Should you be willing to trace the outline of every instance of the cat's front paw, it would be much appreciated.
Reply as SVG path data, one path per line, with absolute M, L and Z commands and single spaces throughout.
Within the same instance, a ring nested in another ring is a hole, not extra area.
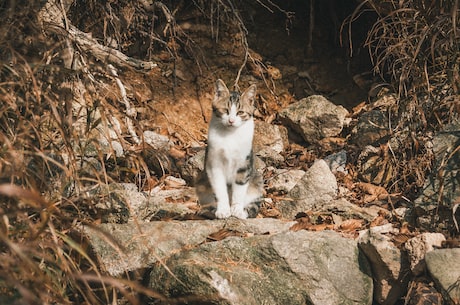
M 218 207 L 215 213 L 215 217 L 219 219 L 224 219 L 230 217 L 232 214 L 230 208 L 231 207 L 227 207 L 221 208 L 223 207 Z
M 247 212 L 242 205 L 235 204 L 237 205 L 232 205 L 231 210 L 231 215 L 240 219 L 246 219 L 248 218 L 248 214 Z

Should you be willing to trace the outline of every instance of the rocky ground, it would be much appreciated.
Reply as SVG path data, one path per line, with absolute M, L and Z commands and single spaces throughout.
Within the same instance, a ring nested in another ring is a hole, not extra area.
M 238 86 L 244 89 L 250 82 L 258 85 L 255 146 L 258 170 L 264 175 L 266 196 L 257 220 L 208 220 L 199 215 L 199 207 L 193 188 L 193 179 L 202 168 L 214 81 L 222 77 L 230 86 L 242 64 L 243 49 L 238 47 L 231 33 L 214 45 L 204 34 L 209 25 L 177 21 L 188 32 L 208 60 L 207 74 L 192 59 L 180 58 L 172 64 L 163 63 L 146 74 L 143 79 L 129 73 L 120 76 L 130 95 L 146 107 L 139 110 L 147 165 L 158 173 L 141 186 L 131 183 L 112 184 L 108 189 L 97 190 L 105 200 L 99 202 L 102 225 L 82 228 L 102 265 L 109 274 L 119 276 L 130 274 L 168 297 L 168 301 L 150 300 L 155 303 L 222 304 L 442 304 L 443 300 L 456 304 L 460 303 L 458 249 L 447 249 L 449 245 L 459 246 L 454 233 L 457 229 L 459 192 L 455 189 L 458 166 L 458 125 L 448 126 L 441 132 L 423 137 L 423 156 L 404 161 L 418 163 L 420 176 L 397 168 L 412 165 L 401 162 L 408 130 L 395 130 L 394 110 L 398 102 L 397 96 L 385 85 L 371 87 L 373 79 L 361 70 L 365 65 L 347 61 L 341 49 L 332 48 L 333 42 L 319 39 L 311 56 L 305 57 L 301 23 L 295 26 L 291 35 L 287 36 L 283 27 L 265 26 L 270 17 L 254 15 L 254 29 L 249 36 L 250 54 L 260 65 L 249 63 L 245 66 Z M 447 172 L 441 179 L 435 174 L 424 180 L 428 167 L 436 168 L 441 162 Z M 441 194 L 450 200 L 441 208 L 437 197 Z M 118 157 L 123 160 L 127 152 L 121 151 Z M 441 261 L 452 268 L 438 267 Z M 123 146 L 114 139 L 111 146 Z M 443 219 L 444 212 L 452 216 Z
M 50 88 L 60 90 L 73 132 L 83 136 L 69 146 L 72 153 L 63 152 L 55 164 L 72 164 L 82 179 L 63 185 L 55 180 L 51 197 L 59 196 L 72 203 L 65 215 L 88 215 L 87 219 L 73 225 L 103 272 L 113 277 L 133 279 L 159 293 L 143 301 L 147 304 L 460 304 L 459 198 L 460 122 L 454 119 L 442 129 L 420 134 L 400 123 L 412 119 L 399 109 L 400 100 L 390 85 L 374 77 L 358 26 L 352 58 L 350 45 L 340 43 L 339 25 L 350 13 L 348 5 L 339 10 L 320 3 L 312 44 L 308 44 L 307 8 L 299 5 L 296 19 L 285 10 L 259 8 L 257 1 L 241 12 L 246 28 L 239 23 L 213 24 L 194 6 L 183 3 L 165 47 L 149 51 L 151 65 L 137 69 L 103 64 L 96 56 L 88 56 L 84 68 L 57 85 L 49 75 Z M 194 177 L 202 170 L 214 83 L 219 77 L 236 90 L 257 83 L 255 150 L 257 168 L 264 177 L 265 196 L 258 218 L 217 220 L 201 214 L 193 186 Z M 76 4 L 68 12 L 69 19 L 85 32 L 101 30 L 100 25 L 94 24 Z M 128 50 L 131 55 L 148 51 L 146 45 L 118 45 L 112 40 L 115 48 Z M 133 18 L 128 5 L 118 21 L 122 24 Z M 51 15 L 42 14 L 42 20 L 58 22 Z M 67 174 L 53 168 L 47 169 L 50 173 Z M 128 298 L 120 298 L 119 304 L 128 303 Z M 90 41 L 91 36 L 78 36 Z M 46 125 L 44 133 L 53 129 Z

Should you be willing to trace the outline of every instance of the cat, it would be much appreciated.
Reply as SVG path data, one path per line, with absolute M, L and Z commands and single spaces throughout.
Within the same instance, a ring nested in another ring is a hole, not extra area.
M 252 145 L 254 132 L 254 102 L 256 95 L 256 85 L 251 85 L 241 94 L 234 91 L 229 91 L 223 80 L 217 79 L 215 86 L 215 93 L 212 105 L 212 116 L 209 126 L 204 169 L 199 176 L 196 183 L 196 190 L 200 204 L 204 211 L 214 212 L 215 218 L 223 219 L 232 216 L 242 219 L 252 218 L 257 215 L 263 195 L 262 178 L 255 169 Z

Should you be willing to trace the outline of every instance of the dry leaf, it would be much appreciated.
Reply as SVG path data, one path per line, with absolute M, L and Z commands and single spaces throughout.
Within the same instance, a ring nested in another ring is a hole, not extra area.
M 323 151 L 335 151 L 340 149 L 344 147 L 346 143 L 346 139 L 345 138 L 335 137 L 328 137 L 320 140 L 318 143 L 321 147 Z
M 328 224 L 324 223 L 322 224 L 311 225 L 308 229 L 308 230 L 313 231 L 334 230 L 334 225 L 332 224 Z
M 362 229 L 364 224 L 364 220 L 360 219 L 350 219 L 343 221 L 338 227 L 338 229 L 342 231 L 349 232 L 355 231 L 359 229 Z
M 389 223 L 385 216 L 381 215 L 378 215 L 378 216 L 374 218 L 370 224 L 370 227 L 374 227 L 383 225 Z
M 368 194 L 364 196 L 364 203 L 369 203 L 374 201 L 388 199 L 389 195 L 385 188 L 369 183 L 359 182 L 355 184 L 355 187 L 359 188 L 362 192 Z
M 177 178 L 173 176 L 167 176 L 164 180 L 165 185 L 167 189 L 172 188 L 181 188 L 185 186 L 186 184 L 186 183 L 183 179 Z
M 219 241 L 231 236 L 244 237 L 248 234 L 240 232 L 239 231 L 231 230 L 223 228 L 216 232 L 212 233 L 206 238 L 208 242 L 209 241 Z
M 169 151 L 170 154 L 172 158 L 176 159 L 182 159 L 186 157 L 186 151 L 179 149 L 175 147 L 171 147 Z
M 352 116 L 356 116 L 360 113 L 365 110 L 366 104 L 366 102 L 364 101 L 362 102 L 356 106 L 352 108 Z

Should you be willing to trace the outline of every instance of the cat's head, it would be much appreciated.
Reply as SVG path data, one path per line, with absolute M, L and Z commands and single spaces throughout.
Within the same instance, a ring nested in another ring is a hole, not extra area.
M 239 127 L 246 121 L 252 119 L 254 111 L 254 101 L 256 94 L 256 86 L 254 83 L 241 94 L 233 91 L 229 91 L 224 82 L 220 79 L 216 80 L 215 95 L 212 105 L 213 109 L 213 114 L 224 127 Z

